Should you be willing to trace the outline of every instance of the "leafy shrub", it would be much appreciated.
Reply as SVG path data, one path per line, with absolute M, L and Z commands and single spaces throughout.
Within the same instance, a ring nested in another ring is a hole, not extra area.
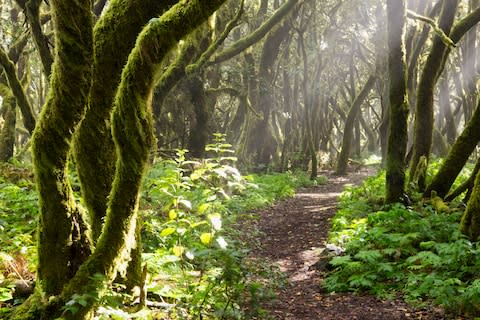
M 376 177 L 366 180 L 364 185 L 347 191 L 341 199 L 341 207 L 334 219 L 329 241 L 346 248 L 345 255 L 336 257 L 331 261 L 334 271 L 330 273 L 324 284 L 327 289 L 333 291 L 365 291 L 382 296 L 390 296 L 400 292 L 409 301 L 416 304 L 432 301 L 442 305 L 448 310 L 454 312 L 480 312 L 478 298 L 472 298 L 474 294 L 479 292 L 480 256 L 480 246 L 476 243 L 472 243 L 459 232 L 459 223 L 462 213 L 455 211 L 449 213 L 438 212 L 427 203 L 420 203 L 413 208 L 398 204 L 379 209 L 375 199 L 379 193 L 373 190 L 385 178 L 382 173 Z
M 145 182 L 142 204 L 144 223 L 143 241 L 146 252 L 144 256 L 151 275 L 149 290 L 150 295 L 176 306 L 169 311 L 183 318 L 224 318 L 241 319 L 248 311 L 250 316 L 257 315 L 263 311 L 259 307 L 258 300 L 270 295 L 268 288 L 256 280 L 251 275 L 265 272 L 266 267 L 258 263 L 249 263 L 245 258 L 248 252 L 241 242 L 238 232 L 232 225 L 239 216 L 252 209 L 268 205 L 279 199 L 294 195 L 295 188 L 319 182 L 311 182 L 306 175 L 289 173 L 281 174 L 242 176 L 234 166 L 236 158 L 232 156 L 231 145 L 226 144 L 222 135 L 217 135 L 213 144 L 207 146 L 206 151 L 210 153 L 210 157 L 201 161 L 188 160 L 186 150 L 178 150 L 175 160 L 161 161 L 155 164 Z M 248 310 L 242 310 L 247 305 Z
M 260 307 L 260 300 L 272 297 L 272 291 L 268 284 L 273 279 L 280 279 L 280 274 L 261 262 L 244 259 L 248 253 L 239 230 L 235 228 L 234 223 L 238 217 L 250 217 L 247 211 L 271 204 L 275 201 L 293 195 L 296 188 L 325 182 L 325 178 L 321 177 L 315 181 L 310 181 L 304 173 L 294 173 L 242 176 L 235 166 L 236 157 L 222 135 L 216 135 L 214 142 L 205 148 L 210 157 L 199 162 L 188 159 L 186 150 L 178 150 L 175 159 L 155 162 L 144 182 L 140 208 L 143 221 L 142 240 L 144 248 L 144 259 L 148 268 L 147 290 L 149 299 L 154 305 L 149 309 L 133 310 L 127 306 L 139 295 L 133 296 L 117 283 L 106 289 L 101 299 L 96 292 L 73 296 L 64 308 L 74 311 L 89 299 L 93 299 L 101 305 L 95 317 L 99 319 L 209 318 L 236 319 L 257 317 L 262 318 L 264 312 Z M 36 264 L 34 239 L 38 216 L 37 199 L 30 169 L 11 166 L 0 174 L 0 284 L 6 276 L 21 278 Z M 3 304 L 12 299 L 12 287 L 6 284 L 0 286 L 0 317 L 10 311 L 11 304 Z M 78 178 L 72 173 L 70 177 L 75 190 L 79 190 Z

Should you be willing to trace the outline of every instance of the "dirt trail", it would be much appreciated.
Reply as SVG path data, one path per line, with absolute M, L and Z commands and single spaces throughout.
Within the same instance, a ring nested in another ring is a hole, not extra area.
M 264 307 L 269 310 L 274 319 L 302 320 L 307 319 L 333 319 L 338 320 L 349 319 L 445 319 L 440 310 L 414 310 L 401 300 L 389 301 L 384 301 L 371 296 L 361 296 L 350 294 L 332 294 L 324 292 L 320 285 L 323 276 L 321 271 L 313 266 L 319 259 L 319 255 L 325 247 L 330 225 L 330 221 L 336 210 L 338 197 L 347 185 L 359 184 L 369 175 L 373 173 L 371 169 L 363 169 L 344 177 L 339 177 L 328 174 L 328 184 L 301 190 L 294 197 L 286 200 L 266 210 L 259 212 L 260 218 L 258 222 L 261 233 L 259 241 L 261 246 L 253 252 L 252 258 L 267 260 L 277 265 L 287 278 L 287 284 L 277 294 L 277 300 Z

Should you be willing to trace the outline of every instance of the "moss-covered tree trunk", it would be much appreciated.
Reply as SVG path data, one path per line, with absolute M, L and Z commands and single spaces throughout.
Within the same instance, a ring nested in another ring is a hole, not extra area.
M 436 35 L 433 41 L 432 47 L 426 61 L 418 84 L 415 115 L 415 123 L 413 147 L 413 153 L 410 165 L 410 180 L 417 176 L 425 178 L 425 174 L 416 173 L 421 158 L 424 157 L 428 161 L 432 143 L 434 119 L 434 92 L 436 84 L 442 68 L 442 61 L 447 51 L 447 46 L 442 40 L 440 36 Z M 458 4 L 459 0 L 451 0 L 447 1 L 443 1 L 443 5 L 439 21 L 439 26 L 445 34 L 449 34 L 456 14 Z M 425 182 L 424 178 L 420 178 L 418 182 L 419 189 L 423 191 L 425 187 Z
M 376 81 L 376 76 L 371 75 L 360 92 L 355 98 L 351 106 L 347 115 L 347 119 L 344 126 L 342 147 L 337 163 L 335 174 L 342 175 L 346 174 L 347 170 L 348 161 L 350 154 L 352 144 L 353 140 L 353 136 L 355 121 L 363 103 L 368 96 Z
M 66 319 L 86 319 L 90 317 L 97 300 L 92 298 L 77 305 L 78 309 L 74 314 L 61 307 L 76 294 L 91 297 L 92 292 L 101 293 L 104 284 L 113 281 L 117 273 L 124 273 L 132 249 L 136 246 L 135 237 L 140 186 L 153 142 L 151 104 L 152 89 L 160 64 L 171 49 L 182 37 L 208 18 L 226 0 L 184 0 L 172 7 L 159 18 L 151 19 L 141 33 L 124 69 L 114 102 L 114 110 L 112 120 L 112 131 L 117 153 L 116 169 L 109 199 L 105 223 L 94 251 L 72 277 L 64 261 L 69 261 L 68 234 L 73 229 L 71 216 L 75 207 L 65 171 L 66 158 L 69 148 L 69 139 L 84 109 L 88 94 L 93 48 L 91 41 L 92 28 L 86 23 L 91 20 L 90 3 L 74 6 L 57 0 L 51 2 L 55 12 L 56 46 L 57 52 L 53 69 L 49 98 L 34 136 L 35 168 L 42 212 L 39 251 L 40 263 L 43 269 L 39 269 L 40 289 L 49 289 L 48 295 L 57 295 L 57 297 L 44 302 L 48 304 L 47 308 L 42 309 L 43 313 L 29 313 L 22 317 L 22 313 L 28 306 L 19 309 L 15 316 L 20 319 L 52 319 L 61 316 Z M 53 270 L 45 269 L 47 256 L 59 265 L 48 264 Z M 85 29 L 66 27 L 82 25 Z M 69 101 L 67 109 L 63 103 Z M 70 59 L 75 57 L 75 65 Z M 54 234 L 52 227 L 57 227 Z M 65 79 L 66 74 L 72 78 Z
M 471 241 L 476 241 L 480 240 L 480 171 L 476 176 L 473 189 L 469 200 L 467 204 L 467 207 L 462 218 L 460 227 L 462 232 L 463 233 L 470 238 Z
M 27 130 L 31 134 L 35 128 L 36 124 L 36 121 L 33 110 L 26 93 L 17 75 L 14 63 L 9 57 L 7 53 L 0 47 L 0 65 L 3 67 L 8 84 L 14 96 L 21 111 L 24 125 Z
M 405 177 L 405 157 L 408 137 L 407 134 L 409 106 L 408 107 L 406 64 L 404 40 L 403 39 L 405 30 L 406 6 L 404 0 L 387 0 L 387 22 L 389 55 L 388 56 L 389 92 L 389 105 L 390 119 L 389 123 L 387 152 L 386 171 L 386 194 L 385 203 L 401 202 L 404 197 Z
M 91 80 L 91 65 L 93 58 L 91 4 L 89 0 L 80 0 L 73 3 L 63 0 L 51 0 L 55 30 L 55 58 L 48 97 L 32 139 L 32 153 L 40 207 L 40 220 L 38 242 L 38 282 L 41 289 L 47 296 L 58 295 L 80 265 L 90 253 L 90 247 L 83 229 L 84 224 L 81 210 L 76 206 L 72 190 L 68 179 L 67 162 L 73 130 L 83 116 Z
M 101 232 L 107 209 L 107 204 L 114 177 L 116 158 L 116 152 L 111 133 L 111 124 L 110 120 L 114 98 L 121 75 L 121 72 L 130 52 L 134 46 L 137 36 L 145 24 L 153 17 L 157 16 L 177 2 L 173 0 L 161 1 L 148 0 L 144 1 L 138 1 L 115 0 L 110 2 L 109 6 L 96 24 L 94 30 L 94 54 L 92 83 L 89 91 L 87 112 L 76 135 L 74 153 L 81 185 L 83 198 L 90 217 L 94 243 L 98 238 Z M 140 263 L 141 247 L 137 246 L 132 253 L 132 259 L 127 281 L 127 287 L 130 288 L 138 284 L 141 274 L 141 267 Z
M 144 0 L 115 0 L 110 2 L 107 10 L 96 24 L 94 31 L 94 58 L 92 84 L 88 99 L 88 109 L 76 135 L 75 144 L 75 157 L 85 203 L 91 217 L 92 222 L 93 238 L 97 239 L 101 231 L 107 207 L 107 199 L 111 189 L 115 168 L 115 149 L 111 133 L 111 125 L 110 120 L 114 97 L 121 77 L 121 72 L 130 52 L 135 44 L 136 38 L 144 25 L 152 18 L 157 16 L 177 2 L 173 0 L 164 1 Z
M 443 197 L 447 194 L 456 178 L 464 166 L 480 139 L 480 102 L 475 110 L 475 111 L 460 136 L 456 140 L 442 165 L 437 173 L 433 178 L 426 190 L 424 196 L 428 197 L 433 190 L 436 190 L 438 196 Z
M 159 18 L 150 20 L 140 35 L 124 69 L 115 100 L 115 106 L 112 119 L 112 130 L 118 156 L 115 175 L 104 228 L 98 240 L 96 249 L 62 293 L 63 299 L 68 299 L 72 294 L 89 292 L 97 284 L 91 279 L 94 274 L 102 274 L 108 282 L 113 280 L 117 272 L 121 272 L 130 256 L 129 252 L 135 245 L 135 234 L 140 186 L 153 142 L 153 133 L 151 107 L 151 98 L 156 74 L 163 59 L 171 48 L 184 36 L 208 18 L 225 0 L 185 0 L 172 7 Z M 80 310 L 74 315 L 67 313 L 63 315 L 69 319 L 80 319 L 93 308 L 95 301 L 88 301 L 87 306 L 79 306 Z

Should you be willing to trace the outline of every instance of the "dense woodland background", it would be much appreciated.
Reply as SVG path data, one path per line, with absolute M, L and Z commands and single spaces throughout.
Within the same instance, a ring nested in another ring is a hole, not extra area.
M 478 103 L 479 46 L 477 24 L 480 19 L 480 0 L 331 0 L 325 1 L 303 0 L 206 0 L 157 1 L 145 0 L 77 1 L 0 0 L 0 155 L 5 226 L 8 214 L 19 214 L 12 207 L 13 184 L 33 198 L 18 200 L 29 205 L 32 230 L 28 242 L 37 251 L 27 255 L 35 283 L 35 292 L 13 312 L 10 303 L 7 308 L 13 319 L 52 319 L 53 315 L 77 320 L 92 317 L 103 295 L 100 284 L 122 283 L 126 289 L 145 286 L 147 269 L 142 262 L 141 232 L 149 251 L 156 246 L 164 246 L 156 258 L 177 257 L 180 265 L 206 246 L 214 256 L 226 248 L 219 234 L 222 216 L 218 198 L 229 199 L 245 190 L 249 182 L 238 173 L 287 173 L 297 170 L 307 172 L 313 182 L 318 181 L 318 170 L 333 170 L 340 176 L 365 164 L 364 159 L 376 159 L 386 174 L 379 177 L 381 192 L 372 211 L 380 205 L 411 207 L 421 203 L 439 211 L 460 210 L 457 221 L 458 236 L 474 246 L 480 235 L 480 182 L 477 144 L 480 140 L 480 109 Z M 233 297 L 227 295 L 226 304 L 213 310 L 234 308 Z M 21 261 L 11 252 L 5 253 L 4 261 Z M 196 222 L 188 215 L 194 211 L 206 218 Z M 457 281 L 474 281 L 473 270 Z M 234 258 L 217 258 L 222 269 L 229 260 Z M 190 240 L 183 239 L 187 228 L 193 229 Z M 202 312 L 207 293 L 199 308 L 185 312 Z M 194 305 L 187 297 L 170 297 Z M 197 239 L 192 252 L 185 244 Z M 479 312 L 478 298 L 473 308 L 461 308 Z M 182 218 L 188 221 L 189 228 L 180 226 Z M 10 288 L 6 292 L 5 301 L 11 301 Z M 147 213 L 154 211 L 160 214 L 154 219 Z M 139 294 L 140 304 L 145 302 L 145 294 Z M 220 249 L 211 248 L 215 238 Z M 340 269 L 347 262 L 336 261 Z M 161 234 L 163 241 L 151 240 Z

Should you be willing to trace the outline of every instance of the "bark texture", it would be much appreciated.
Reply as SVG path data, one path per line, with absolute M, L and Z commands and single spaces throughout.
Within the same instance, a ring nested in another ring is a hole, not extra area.
M 14 96 L 10 93 L 3 97 L 3 104 L 2 106 L 5 110 L 4 119 L 4 123 L 2 128 L 0 132 L 0 162 L 5 162 L 9 160 L 13 157 L 14 153 L 15 136 L 16 120 L 16 101 Z
M 89 0 L 79 0 L 74 2 L 62 0 L 53 0 L 52 5 L 56 39 L 55 47 L 56 51 L 48 97 L 32 139 L 32 150 L 37 189 L 39 194 L 40 214 L 40 222 L 38 244 L 38 278 L 40 286 L 47 296 L 58 295 L 90 251 L 83 226 L 82 212 L 75 204 L 72 190 L 67 175 L 67 162 L 73 130 L 84 114 L 91 78 L 91 62 L 93 58 L 91 4 Z
M 171 48 L 184 36 L 208 18 L 225 0 L 185 0 L 172 7 L 159 18 L 150 20 L 140 35 L 124 69 L 116 96 L 112 120 L 112 132 L 117 151 L 116 171 L 109 202 L 105 224 L 94 251 L 62 293 L 62 297 L 65 302 L 75 293 L 80 294 L 96 289 L 98 283 L 91 277 L 99 273 L 107 282 L 113 280 L 118 272 L 124 271 L 126 262 L 130 257 L 130 251 L 135 245 L 135 231 L 136 227 L 139 189 L 153 142 L 152 116 L 150 106 L 155 76 L 163 59 Z M 81 319 L 91 311 L 96 302 L 90 299 L 85 306 L 79 306 L 80 310 L 74 314 L 66 312 L 62 315 L 67 319 Z

